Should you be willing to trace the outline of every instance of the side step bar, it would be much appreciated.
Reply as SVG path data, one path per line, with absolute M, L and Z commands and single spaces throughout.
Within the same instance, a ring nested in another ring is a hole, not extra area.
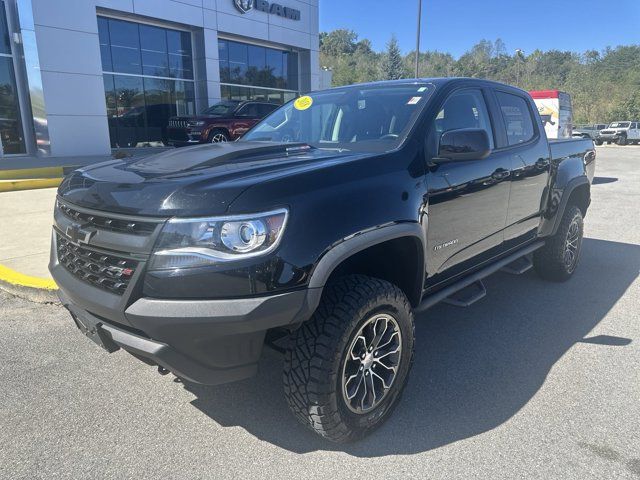
M 443 303 L 459 307 L 468 307 L 486 296 L 486 289 L 481 279 L 460 290 L 443 300 Z
M 424 311 L 452 296 L 457 292 L 481 280 L 512 263 L 522 257 L 531 253 L 540 248 L 544 245 L 544 241 L 538 241 L 503 258 L 462 279 L 457 282 L 442 289 L 429 296 L 425 297 L 422 301 L 414 310 L 417 313 Z
M 500 271 L 505 273 L 515 275 L 519 275 L 523 274 L 532 268 L 533 264 L 531 260 L 528 256 L 523 256 L 515 261 L 503 267 Z

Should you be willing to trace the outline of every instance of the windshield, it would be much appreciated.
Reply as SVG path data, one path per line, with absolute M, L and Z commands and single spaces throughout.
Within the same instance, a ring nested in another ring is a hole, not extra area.
M 434 89 L 433 84 L 410 84 L 351 87 L 315 93 L 301 97 L 283 106 L 264 119 L 242 137 L 241 141 L 301 142 L 318 148 L 356 151 L 381 152 L 392 150 L 402 142 L 427 102 Z
M 202 113 L 208 115 L 220 116 L 232 114 L 237 107 L 240 102 L 220 102 L 216 104 L 202 111 Z
M 630 122 L 614 122 L 610 124 L 609 128 L 628 128 L 630 124 Z

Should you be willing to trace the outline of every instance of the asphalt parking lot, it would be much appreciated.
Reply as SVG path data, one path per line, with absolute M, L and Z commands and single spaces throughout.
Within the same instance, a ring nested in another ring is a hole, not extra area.
M 290 416 L 280 388 L 281 359 L 274 353 L 265 354 L 258 377 L 238 383 L 213 388 L 180 383 L 137 361 L 121 351 L 109 356 L 81 335 L 61 306 L 31 303 L 0 291 L 0 478 L 315 478 L 640 478 L 640 147 L 600 147 L 591 209 L 587 215 L 581 265 L 572 280 L 562 285 L 543 282 L 530 272 L 516 278 L 499 272 L 487 280 L 488 297 L 466 310 L 441 304 L 418 317 L 416 359 L 405 395 L 390 421 L 366 440 L 349 446 L 332 446 L 308 432 Z

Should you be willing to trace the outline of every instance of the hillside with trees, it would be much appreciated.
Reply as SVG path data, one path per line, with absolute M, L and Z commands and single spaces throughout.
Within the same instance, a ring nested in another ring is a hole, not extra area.
M 620 46 L 599 51 L 591 50 L 580 54 L 572 52 L 558 50 L 509 53 L 502 40 L 492 41 L 482 40 L 457 59 L 447 53 L 428 51 L 419 54 L 419 76 L 424 77 L 462 76 L 490 79 L 518 86 L 526 90 L 557 89 L 566 91 L 572 95 L 574 108 L 574 123 L 592 123 L 626 119 L 640 120 L 640 45 Z M 359 40 L 357 34 L 350 30 L 341 29 L 320 34 L 321 66 L 333 70 L 333 85 L 337 86 L 369 81 L 413 77 L 415 57 L 413 51 L 402 56 L 396 38 L 391 36 L 385 52 L 375 52 L 367 39 Z

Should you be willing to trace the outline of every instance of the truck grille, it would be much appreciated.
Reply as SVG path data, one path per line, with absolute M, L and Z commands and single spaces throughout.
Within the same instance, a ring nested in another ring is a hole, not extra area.
M 60 211 L 67 217 L 84 225 L 90 225 L 102 229 L 116 232 L 139 235 L 150 235 L 155 229 L 157 224 L 150 222 L 143 222 L 117 219 L 99 215 L 84 213 L 77 210 L 62 202 L 58 201 L 57 205 Z
M 107 291 L 120 295 L 124 294 L 138 265 L 136 261 L 106 254 L 73 244 L 61 235 L 56 233 L 57 241 L 57 254 L 59 263 L 75 277 L 87 283 Z

